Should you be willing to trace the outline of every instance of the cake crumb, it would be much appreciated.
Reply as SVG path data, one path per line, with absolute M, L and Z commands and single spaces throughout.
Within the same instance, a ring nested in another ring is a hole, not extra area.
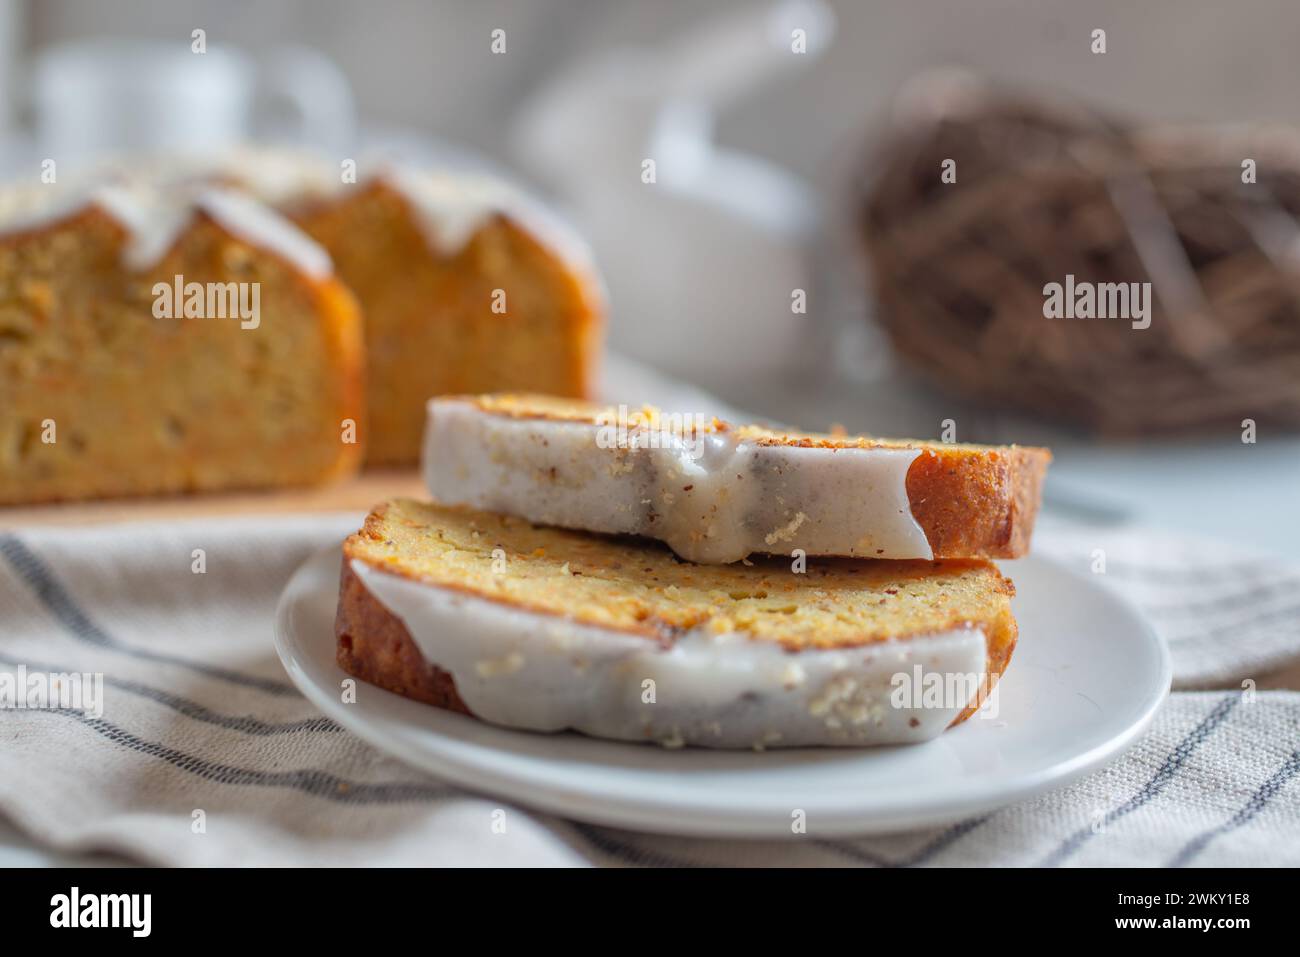
M 773 531 L 765 536 L 765 544 L 770 546 L 780 542 L 790 541 L 807 517 L 805 513 L 799 511 L 792 520 L 785 525 Z
M 519 652 L 514 651 L 500 658 L 479 660 L 475 665 L 476 670 L 480 677 L 489 678 L 513 674 L 519 671 L 525 663 L 525 658 Z
M 660 739 L 659 743 L 666 749 L 674 750 L 684 748 L 686 743 L 679 730 L 674 729 L 670 736 Z

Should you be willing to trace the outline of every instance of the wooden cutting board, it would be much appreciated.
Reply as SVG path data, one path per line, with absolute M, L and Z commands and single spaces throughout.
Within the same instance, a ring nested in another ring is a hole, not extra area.
M 17 528 L 49 525 L 99 524 L 116 522 L 198 518 L 233 515 L 335 511 L 365 512 L 384 499 L 397 496 L 420 498 L 428 497 L 416 468 L 405 470 L 384 470 L 368 471 L 356 477 L 329 485 L 284 490 L 105 501 L 85 503 L 67 503 L 0 509 L 0 528 Z

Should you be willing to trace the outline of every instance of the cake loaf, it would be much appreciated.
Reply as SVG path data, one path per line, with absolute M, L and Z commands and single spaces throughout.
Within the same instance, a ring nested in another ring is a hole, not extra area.
M 210 188 L 175 196 L 138 185 L 77 189 L 49 186 L 0 196 L 0 504 L 305 484 L 347 474 L 359 465 L 364 427 L 362 329 L 355 301 L 333 274 L 327 253 L 287 220 L 242 193 Z
M 969 558 L 1015 558 L 1027 552 L 1050 454 L 1043 448 L 979 446 L 802 433 L 733 425 L 715 418 L 671 416 L 649 407 L 629 410 L 531 395 L 446 396 L 429 402 L 424 465 L 426 485 L 435 501 L 516 515 L 534 522 L 597 532 L 638 534 L 665 541 L 679 556 L 696 562 L 731 563 L 756 552 L 896 559 Z
M 603 296 L 595 268 L 582 243 L 545 211 L 515 191 L 490 178 L 377 164 L 365 168 L 358 183 L 281 196 L 280 207 L 328 250 L 342 279 L 356 295 L 365 314 L 370 430 L 366 461 L 379 465 L 407 465 L 418 461 L 426 399 L 444 393 L 518 390 L 581 398 L 592 396 L 603 320 Z
M 1010 607 L 1013 585 L 984 561 L 895 562 L 821 558 L 797 572 L 787 558 L 721 566 L 684 564 L 660 544 L 541 527 L 507 516 L 396 499 L 376 508 L 345 545 L 336 626 L 338 663 L 346 672 L 397 694 L 504 726 L 539 731 L 575 730 L 612 739 L 727 748 L 905 743 L 927 740 L 965 718 L 985 700 L 1010 660 L 1018 631 Z M 957 691 L 941 700 L 899 694 L 904 685 L 935 683 Z

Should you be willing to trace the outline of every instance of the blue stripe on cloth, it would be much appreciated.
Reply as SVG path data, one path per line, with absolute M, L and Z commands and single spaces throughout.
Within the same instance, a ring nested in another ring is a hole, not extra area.
M 208 677 L 252 688 L 277 696 L 299 696 L 297 689 L 283 681 L 262 678 L 170 655 L 130 647 L 109 634 L 93 622 L 77 604 L 49 568 L 22 542 L 13 534 L 2 534 L 0 538 L 0 554 L 36 595 L 51 614 L 75 637 L 90 644 L 141 659 L 185 668 Z
M 1168 756 L 1157 771 L 1138 793 L 1117 807 L 1107 812 L 1102 819 L 1102 828 L 1139 809 L 1163 792 L 1192 754 L 1227 717 L 1242 699 L 1240 693 L 1232 692 L 1221 699 L 1197 727 L 1190 732 Z M 1042 866 L 1059 866 L 1082 847 L 1089 839 L 1099 832 L 1092 827 L 1084 827 L 1070 836 L 1052 853 L 1045 858 Z
M 1185 866 L 1205 848 L 1215 838 L 1242 827 L 1264 809 L 1273 798 L 1300 770 L 1300 750 L 1296 750 L 1280 768 L 1254 792 L 1246 803 L 1224 823 L 1199 835 L 1191 841 L 1170 861 L 1169 866 Z

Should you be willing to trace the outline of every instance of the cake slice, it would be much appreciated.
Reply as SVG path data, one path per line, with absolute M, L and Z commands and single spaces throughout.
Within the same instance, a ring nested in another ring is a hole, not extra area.
M 755 552 L 897 559 L 968 558 L 1016 558 L 1027 552 L 1050 453 L 1043 448 L 978 446 L 797 433 L 730 424 L 714 418 L 672 416 L 649 407 L 631 410 L 531 395 L 446 396 L 429 402 L 423 475 L 435 501 L 507 513 L 540 523 L 607 533 L 632 533 L 665 541 L 679 556 L 695 562 L 733 563 Z
M 0 195 L 0 504 L 304 484 L 352 473 L 360 463 L 364 411 L 361 321 L 352 296 L 333 275 L 327 254 L 287 220 L 243 194 L 209 188 L 181 199 L 136 186 L 70 190 L 51 186 Z
M 338 664 L 348 673 L 401 695 L 508 727 L 542 731 L 573 730 L 612 739 L 731 748 L 902 743 L 928 740 L 973 713 L 1007 667 L 1018 633 L 1010 606 L 1013 586 L 984 561 L 892 562 L 829 558 L 812 560 L 799 572 L 788 559 L 765 558 L 750 564 L 704 566 L 681 562 L 662 544 L 541 527 L 509 516 L 396 499 L 378 507 L 345 543 L 336 627 Z

